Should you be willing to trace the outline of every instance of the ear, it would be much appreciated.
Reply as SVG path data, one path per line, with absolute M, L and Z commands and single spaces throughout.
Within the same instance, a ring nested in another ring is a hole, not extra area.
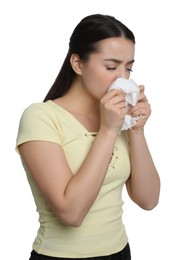
M 82 65 L 79 55 L 75 54 L 72 54 L 70 58 L 70 60 L 71 66 L 74 71 L 77 75 L 81 75 L 82 74 L 82 70 L 80 69 L 82 69 Z

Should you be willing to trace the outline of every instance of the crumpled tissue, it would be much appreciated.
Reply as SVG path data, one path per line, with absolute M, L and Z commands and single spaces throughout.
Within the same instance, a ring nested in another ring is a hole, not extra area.
M 126 103 L 127 107 L 130 105 L 135 106 L 137 102 L 140 91 L 138 86 L 133 79 L 130 79 L 128 80 L 124 78 L 118 78 L 113 82 L 109 88 L 109 90 L 114 89 L 119 89 L 123 90 L 126 94 Z M 124 119 L 123 125 L 121 130 L 126 130 L 131 128 L 136 125 L 136 121 L 140 118 L 140 116 L 136 117 L 132 117 L 132 116 L 127 114 Z

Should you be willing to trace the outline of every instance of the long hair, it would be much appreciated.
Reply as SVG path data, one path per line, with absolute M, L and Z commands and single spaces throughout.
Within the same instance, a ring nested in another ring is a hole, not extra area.
M 122 23 L 112 16 L 99 14 L 94 14 L 83 18 L 80 22 L 75 28 L 70 38 L 69 45 L 69 49 L 65 59 L 60 70 L 60 71 L 45 98 L 44 101 L 51 100 L 62 96 L 67 93 L 72 83 L 76 76 L 76 75 L 71 66 L 70 62 L 70 58 L 73 53 L 78 54 L 82 61 L 87 61 L 90 54 L 97 51 L 98 43 L 102 40 L 113 37 L 120 37 L 128 39 L 135 43 L 135 39 L 134 35 L 131 30 Z

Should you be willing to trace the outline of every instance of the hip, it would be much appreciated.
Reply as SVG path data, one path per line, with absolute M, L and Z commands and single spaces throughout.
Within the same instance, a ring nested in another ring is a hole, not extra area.
M 31 252 L 31 256 L 29 260 L 131 260 L 131 256 L 129 243 L 127 243 L 127 244 L 124 248 L 124 249 L 119 252 L 110 255 L 102 256 L 93 257 L 81 258 L 73 258 L 55 257 L 49 256 L 36 253 L 34 250 Z

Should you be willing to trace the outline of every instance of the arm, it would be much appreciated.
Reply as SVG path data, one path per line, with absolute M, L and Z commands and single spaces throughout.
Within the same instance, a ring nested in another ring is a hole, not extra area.
M 130 109 L 130 113 L 134 116 L 141 115 L 141 119 L 138 120 L 137 125 L 128 131 L 129 142 L 131 161 L 131 177 L 127 180 L 126 185 L 128 193 L 132 200 L 141 207 L 145 209 L 149 210 L 153 208 L 157 205 L 159 197 L 160 187 L 160 180 L 147 144 L 145 137 L 143 128 L 147 120 L 151 113 L 150 106 L 144 94 L 144 87 L 141 87 L 141 95 L 140 93 L 138 104 Z
M 126 113 L 125 96 L 118 91 L 113 91 L 107 93 L 101 101 L 101 123 L 99 131 L 87 155 L 78 172 L 74 175 L 73 175 L 65 157 L 64 151 L 60 145 L 54 143 L 42 141 L 33 141 L 24 143 L 19 146 L 19 150 L 30 172 L 51 208 L 52 208 L 59 219 L 65 224 L 73 226 L 79 226 L 82 222 L 85 216 L 95 200 L 103 183 L 112 154 L 116 138 L 122 125 L 124 114 Z

